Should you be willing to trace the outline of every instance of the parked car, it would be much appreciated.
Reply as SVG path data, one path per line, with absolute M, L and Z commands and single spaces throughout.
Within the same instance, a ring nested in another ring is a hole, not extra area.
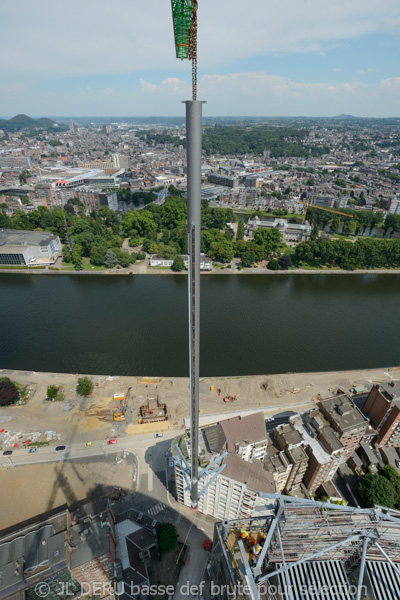
M 108 446 L 109 445 L 112 444 L 116 444 L 117 442 L 118 441 L 114 438 L 107 441 Z
M 213 543 L 208 539 L 206 539 L 203 544 L 203 548 L 206 550 L 211 552 L 213 547 Z
M 92 442 L 86 442 L 85 445 L 85 447 L 91 447 L 92 446 Z
M 267 422 L 272 422 L 276 419 L 273 417 L 271 417 L 267 419 Z
M 30 448 L 28 452 L 29 453 L 35 453 L 37 452 L 37 448 Z
M 13 451 L 9 450 L 8 451 L 4 451 L 3 454 L 4 455 L 6 456 L 14 454 L 13 453 Z
M 163 437 L 163 433 L 158 433 L 153 437 L 158 438 Z
M 173 468 L 174 466 L 174 461 L 172 457 L 170 457 L 168 463 L 170 468 Z
M 58 446 L 54 449 L 57 451 L 61 451 L 66 449 L 66 446 L 64 445 L 62 446 Z

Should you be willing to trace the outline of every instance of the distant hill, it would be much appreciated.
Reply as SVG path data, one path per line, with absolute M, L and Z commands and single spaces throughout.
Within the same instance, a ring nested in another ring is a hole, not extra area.
M 8 120 L 0 119 L 0 129 L 1 129 L 7 132 L 12 132 L 23 129 L 33 130 L 34 129 L 46 129 L 51 128 L 58 124 L 54 121 L 47 118 L 34 119 L 26 115 L 22 114 L 19 114 L 14 117 Z
M 338 119 L 342 120 L 347 119 L 354 119 L 358 118 L 353 116 L 354 115 L 343 114 L 338 115 L 331 118 L 333 119 Z

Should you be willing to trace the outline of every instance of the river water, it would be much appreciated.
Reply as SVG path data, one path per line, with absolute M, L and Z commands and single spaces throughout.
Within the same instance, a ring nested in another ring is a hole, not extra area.
M 400 316 L 400 275 L 296 275 L 201 275 L 201 376 L 265 374 L 291 372 L 324 371 L 395 366 L 399 365 Z M 103 276 L 99 275 L 26 275 L 1 273 L 0 278 L 0 368 L 42 371 L 122 375 L 188 376 L 187 303 L 187 277 L 180 275 Z

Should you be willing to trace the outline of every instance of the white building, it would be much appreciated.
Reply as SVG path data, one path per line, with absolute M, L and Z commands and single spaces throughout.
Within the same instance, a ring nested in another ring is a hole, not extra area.
M 249 235 L 252 235 L 259 228 L 274 229 L 272 228 L 278 229 L 281 233 L 283 241 L 307 241 L 310 237 L 312 228 L 308 220 L 303 223 L 289 223 L 288 219 L 277 218 L 268 220 L 261 220 L 257 215 L 253 219 L 248 220 Z
M 166 259 L 159 256 L 153 253 L 150 258 L 150 267 L 171 267 L 173 263 L 173 259 Z M 202 254 L 200 256 L 200 270 L 207 271 L 211 271 L 213 267 L 212 266 L 212 262 L 206 255 Z M 182 255 L 184 262 L 185 268 L 188 269 L 188 255 Z
M 62 246 L 59 237 L 47 232 L 26 231 L 12 230 L 0 230 L 0 265 L 11 266 L 43 266 L 53 264 L 57 259 L 62 249 Z
M 252 516 L 255 512 L 255 506 L 264 503 L 259 498 L 259 492 L 275 493 L 276 489 L 273 475 L 264 469 L 262 462 L 266 453 L 268 440 L 263 413 L 257 413 L 244 417 L 235 417 L 200 429 L 199 450 L 200 470 L 206 473 L 199 481 L 199 511 L 215 518 L 235 518 Z M 186 489 L 186 483 L 179 459 L 174 461 L 177 500 L 187 506 L 191 506 L 190 489 Z M 187 434 L 180 442 L 180 447 L 186 457 L 190 457 L 190 439 Z M 216 460 L 222 470 L 213 480 L 213 471 L 207 473 L 206 469 L 210 462 Z M 173 446 L 173 453 L 177 459 L 177 449 Z M 207 486 L 206 493 L 200 492 Z

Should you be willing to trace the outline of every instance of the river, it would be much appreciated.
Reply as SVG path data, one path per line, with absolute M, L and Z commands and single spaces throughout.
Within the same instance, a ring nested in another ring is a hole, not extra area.
M 399 366 L 400 317 L 400 275 L 289 275 L 278 276 L 242 275 L 201 275 L 201 376 L 267 374 Z M 10 274 L 0 275 L 0 368 L 26 370 L 121 375 L 188 376 L 187 306 L 187 278 L 182 276 L 137 275 L 131 276 L 62 276 Z

